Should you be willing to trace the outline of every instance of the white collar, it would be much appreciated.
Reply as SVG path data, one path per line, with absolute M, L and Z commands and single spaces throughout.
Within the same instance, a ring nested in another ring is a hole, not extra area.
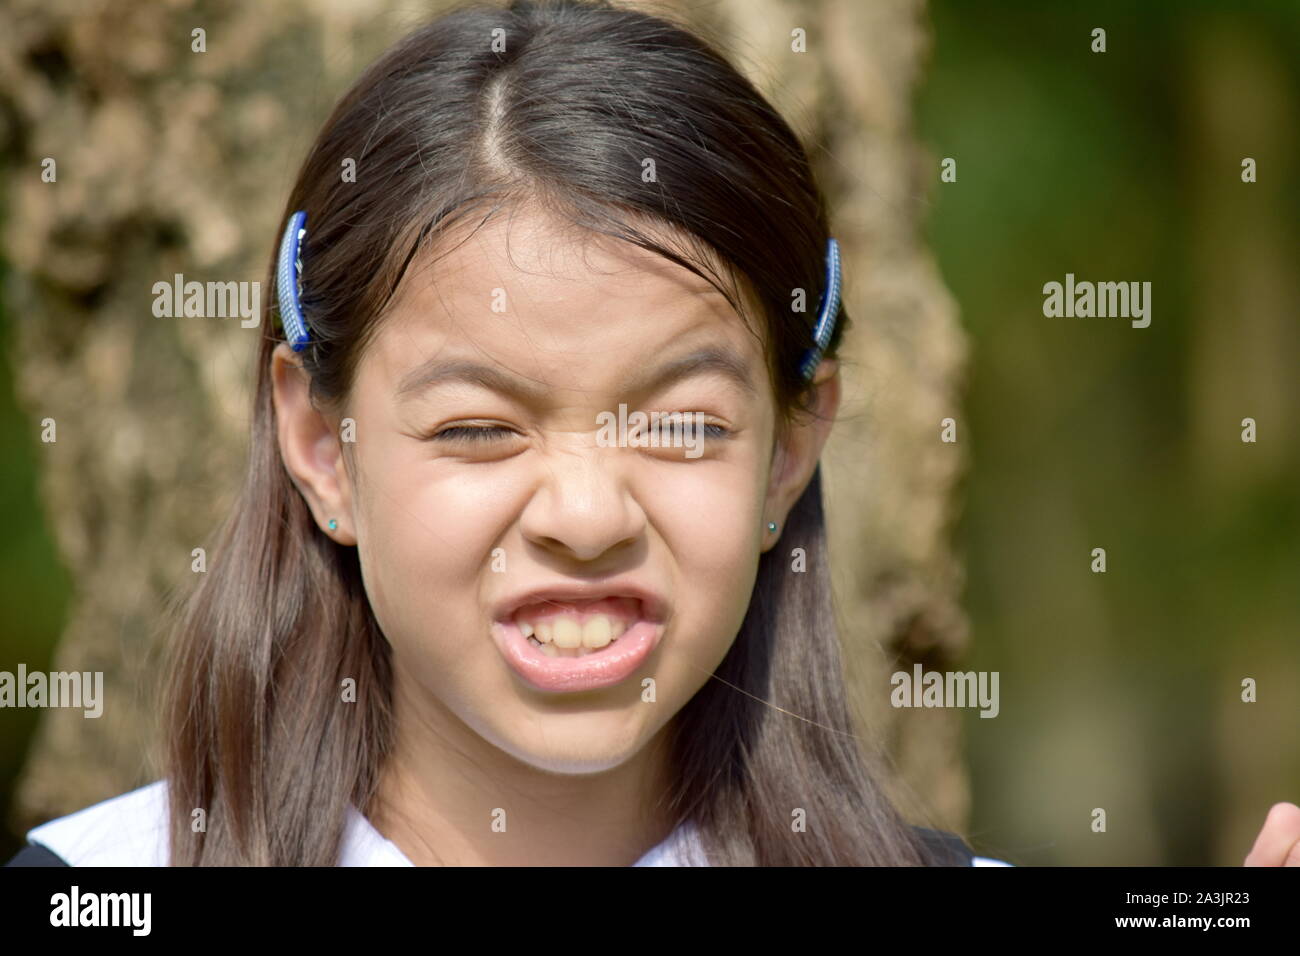
M 43 845 L 72 866 L 167 866 L 168 822 L 165 781 L 161 780 L 38 826 L 27 833 L 27 842 Z M 414 866 L 395 844 L 383 837 L 360 812 L 349 806 L 339 862 L 339 866 Z M 693 827 L 684 824 L 631 865 L 636 866 L 708 866 Z M 1001 860 L 975 856 L 972 866 L 1002 867 L 1011 865 Z
M 165 780 L 161 780 L 36 827 L 27 833 L 27 842 L 42 845 L 73 866 L 166 866 L 169 828 Z M 382 836 L 358 809 L 349 806 L 339 861 L 339 866 L 414 866 L 394 843 Z M 635 866 L 701 865 L 692 830 L 683 826 L 631 865 Z

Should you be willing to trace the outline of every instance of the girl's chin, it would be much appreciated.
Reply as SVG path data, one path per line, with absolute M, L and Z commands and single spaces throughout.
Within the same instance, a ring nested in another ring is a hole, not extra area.
M 606 711 L 584 715 L 568 714 L 554 714 L 531 718 L 529 734 L 521 735 L 517 725 L 507 729 L 496 745 L 520 762 L 543 772 L 568 775 L 602 773 L 618 768 L 640 753 L 648 739 L 649 730 L 625 726 L 615 729 L 616 712 Z

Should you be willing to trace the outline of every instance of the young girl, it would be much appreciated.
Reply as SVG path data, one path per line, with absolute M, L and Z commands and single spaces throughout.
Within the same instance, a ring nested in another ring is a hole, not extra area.
M 291 190 L 275 275 L 280 324 L 265 316 L 246 485 L 173 639 L 165 719 L 171 743 L 165 780 L 32 830 L 31 863 L 178 865 L 859 865 L 989 864 L 952 835 L 909 826 L 887 799 L 853 732 L 833 622 L 818 460 L 840 400 L 835 354 L 847 326 L 825 204 L 796 135 L 750 83 L 700 40 L 660 19 L 627 10 L 570 2 L 460 8 L 411 34 L 368 70 L 327 120 Z M 807 572 L 791 570 L 794 548 L 806 553 Z

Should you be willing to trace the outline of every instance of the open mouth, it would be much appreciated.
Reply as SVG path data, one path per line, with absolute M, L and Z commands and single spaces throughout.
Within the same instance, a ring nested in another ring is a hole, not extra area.
M 664 598 L 631 583 L 609 582 L 602 596 L 593 585 L 558 584 L 553 590 L 538 590 L 500 608 L 490 629 L 494 642 L 508 665 L 530 687 L 550 694 L 594 691 L 617 686 L 643 670 L 665 633 L 671 610 Z
M 593 600 L 546 600 L 520 607 L 513 615 L 513 620 L 526 640 L 548 657 L 581 657 L 602 653 L 616 646 L 620 638 L 642 618 L 641 601 L 632 597 L 607 597 Z

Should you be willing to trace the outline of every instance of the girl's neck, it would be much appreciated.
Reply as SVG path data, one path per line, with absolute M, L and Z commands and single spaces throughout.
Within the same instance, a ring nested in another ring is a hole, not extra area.
M 398 738 L 381 772 L 377 794 L 367 814 L 373 826 L 415 865 L 562 866 L 627 866 L 669 835 L 673 826 L 658 796 L 668 791 L 667 726 L 635 756 L 614 769 L 592 774 L 556 774 L 534 768 L 495 747 L 445 709 L 439 711 L 437 724 L 402 719 L 398 705 Z

